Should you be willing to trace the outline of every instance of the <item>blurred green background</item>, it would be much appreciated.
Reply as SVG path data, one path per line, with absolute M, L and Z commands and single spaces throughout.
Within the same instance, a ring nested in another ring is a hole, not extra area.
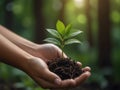
M 92 72 L 92 76 L 84 83 L 86 84 L 81 85 L 82 90 L 120 90 L 120 0 L 0 0 L 0 24 L 4 26 L 23 37 L 39 44 L 46 43 L 42 40 L 48 36 L 48 35 L 45 29 L 48 28 L 55 28 L 55 24 L 58 19 L 62 20 L 65 24 L 72 23 L 74 28 L 81 29 L 84 33 L 77 37 L 82 41 L 82 44 L 78 45 L 78 44 L 71 45 L 66 47 L 64 51 L 67 55 L 73 59 L 78 60 L 83 63 L 83 67 L 87 65 L 91 66 Z M 10 66 L 0 63 L 0 90 L 43 90 L 43 89 L 36 85 L 34 81 L 28 76 L 23 72 Z

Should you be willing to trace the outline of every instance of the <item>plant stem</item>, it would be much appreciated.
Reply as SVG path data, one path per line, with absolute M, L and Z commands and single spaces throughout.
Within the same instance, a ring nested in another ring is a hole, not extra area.
M 64 35 L 60 34 L 61 35 L 60 42 L 61 42 L 60 47 L 62 51 L 62 55 L 62 59 L 64 59 L 64 55 L 63 54 L 64 54 L 63 50 L 65 45 L 65 42 Z
M 64 43 L 64 39 L 61 39 L 61 46 L 62 54 L 62 58 L 64 58 L 63 53 Z

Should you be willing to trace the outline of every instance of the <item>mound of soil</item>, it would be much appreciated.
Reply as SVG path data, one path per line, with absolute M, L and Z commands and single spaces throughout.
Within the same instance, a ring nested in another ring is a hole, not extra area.
M 57 58 L 53 60 L 52 61 L 47 63 L 50 71 L 51 71 L 58 75 L 62 80 L 69 79 L 73 79 L 77 77 L 82 74 L 82 72 L 81 68 L 75 61 L 68 58 Z

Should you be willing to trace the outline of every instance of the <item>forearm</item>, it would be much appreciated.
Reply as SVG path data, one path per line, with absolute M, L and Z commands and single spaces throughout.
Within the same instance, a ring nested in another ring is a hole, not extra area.
M 10 41 L 19 47 L 25 50 L 25 51 L 29 52 L 29 53 L 32 52 L 31 50 L 35 50 L 35 47 L 38 45 L 26 39 L 25 39 L 23 37 L 21 37 L 18 35 L 10 31 L 10 30 L 9 30 L 8 29 L 0 25 L 0 34 L 2 35 Z M 29 50 L 30 50 L 30 51 Z
M 0 58 L 2 58 L 2 62 L 6 63 L 10 65 L 18 68 L 24 71 L 28 68 L 27 67 L 28 61 L 32 59 L 33 57 L 34 59 L 34 57 L 24 51 L 15 45 L 3 36 L 0 34 Z

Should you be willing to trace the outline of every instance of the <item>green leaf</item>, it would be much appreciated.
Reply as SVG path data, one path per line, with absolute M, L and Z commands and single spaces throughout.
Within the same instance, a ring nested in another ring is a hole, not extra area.
M 69 35 L 69 34 L 71 30 L 72 25 L 70 24 L 68 24 L 65 29 L 65 35 Z
M 71 33 L 64 38 L 66 39 L 76 36 L 81 33 L 83 32 L 79 30 L 80 31 L 69 32 Z
M 50 34 L 54 36 L 54 38 L 48 38 L 43 41 L 46 41 L 50 43 L 56 44 L 56 45 L 60 46 L 60 47 L 63 51 L 64 46 L 69 44 L 78 43 L 82 43 L 78 40 L 73 38 L 76 36 L 81 33 L 83 32 L 79 30 L 72 29 L 72 25 L 70 24 L 69 24 L 65 27 L 64 23 L 62 21 L 58 20 L 56 24 L 56 29 L 58 30 L 51 29 L 47 29 L 47 30 Z
M 44 41 L 51 43 L 58 45 L 60 45 L 60 43 L 57 39 L 53 38 L 46 38 Z
M 75 39 L 67 39 L 69 40 L 65 41 L 65 45 L 76 43 L 81 43 L 79 40 Z
M 63 22 L 59 20 L 58 20 L 56 24 L 57 31 L 62 35 L 64 35 L 65 31 L 65 26 Z
M 61 36 L 56 30 L 52 29 L 47 29 L 48 32 L 52 35 L 58 38 L 61 38 Z

